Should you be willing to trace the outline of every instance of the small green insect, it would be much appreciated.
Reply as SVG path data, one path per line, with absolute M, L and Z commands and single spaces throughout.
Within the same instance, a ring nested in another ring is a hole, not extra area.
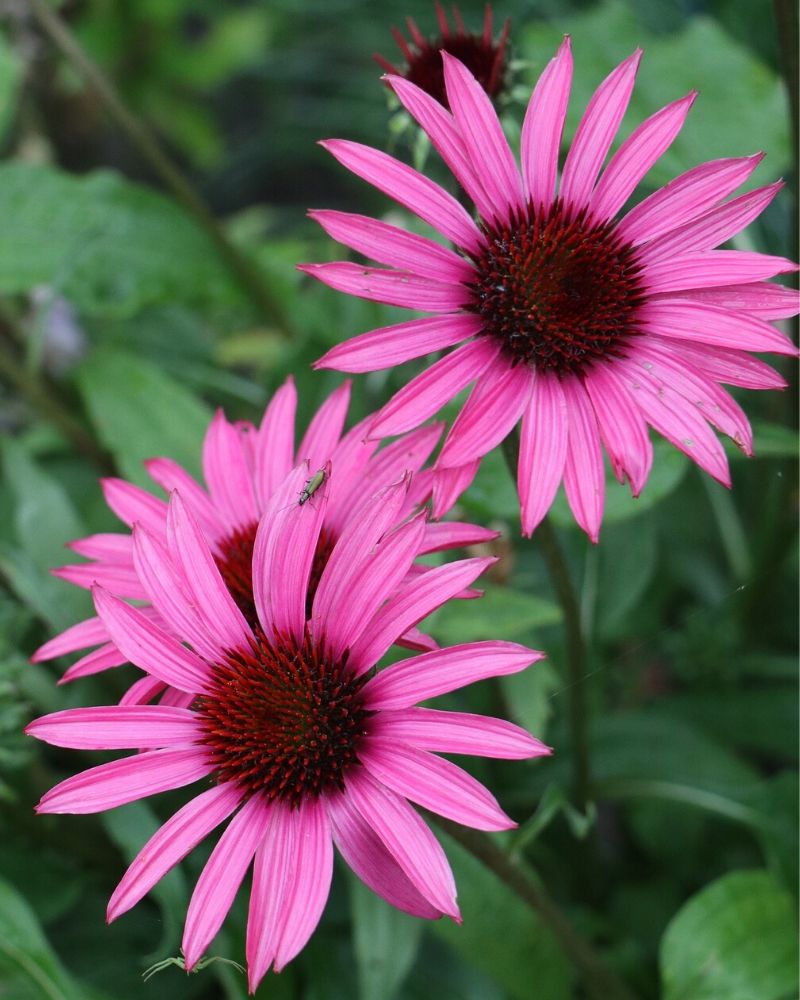
M 310 500 L 313 495 L 317 492 L 327 479 L 329 474 L 327 468 L 321 468 L 314 475 L 307 480 L 300 494 L 298 501 L 298 506 L 302 506 Z
M 164 970 L 170 965 L 174 965 L 186 972 L 185 959 L 181 956 L 176 956 L 167 958 L 154 964 L 145 971 L 142 975 L 144 981 L 148 980 L 157 973 Z M 235 961 L 218 956 L 211 956 L 200 959 L 191 971 L 191 974 L 198 973 L 215 962 L 220 962 L 232 966 L 237 969 L 240 973 L 245 974 L 246 971 L 244 967 Z

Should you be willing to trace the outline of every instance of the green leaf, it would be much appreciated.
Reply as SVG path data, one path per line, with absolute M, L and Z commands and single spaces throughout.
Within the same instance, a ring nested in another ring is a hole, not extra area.
M 130 183 L 114 173 L 104 171 L 77 178 L 51 167 L 34 167 L 18 163 L 0 164 L 0 217 L 4 218 L 0 238 L 0 293 L 25 293 L 39 285 L 49 285 L 76 305 L 83 314 L 112 317 L 130 316 L 148 304 L 178 300 L 199 305 L 241 302 L 240 294 L 209 238 L 178 206 L 160 194 Z
M 396 909 L 367 888 L 359 879 L 351 875 L 349 879 L 349 889 L 360 1000 L 391 1000 L 397 993 L 415 960 L 423 927 L 423 922 Z
M 660 960 L 664 1000 L 786 1000 L 797 995 L 797 935 L 793 901 L 789 893 L 780 887 L 766 871 L 740 871 L 724 876 L 694 896 L 671 921 L 663 937 Z
M 20 57 L 10 43 L 7 36 L 0 35 L 0 139 L 3 138 L 14 117 L 16 106 L 17 93 L 22 76 L 23 65 Z
M 440 834 L 455 876 L 463 922 L 460 926 L 445 918 L 430 924 L 432 932 L 456 950 L 463 961 L 490 975 L 515 998 L 530 1000 L 533 983 L 536 995 L 549 1000 L 567 1000 L 571 995 L 571 970 L 556 940 L 538 916 L 476 859 L 447 835 Z
M 440 643 L 446 645 L 490 639 L 518 639 L 543 626 L 555 624 L 561 620 L 561 611 L 557 605 L 533 595 L 502 586 L 490 584 L 481 598 L 449 601 L 430 621 L 431 629 Z
M 656 526 L 653 518 L 636 518 L 616 523 L 609 523 L 603 532 L 603 542 L 590 555 L 598 554 L 599 562 L 594 618 L 596 630 L 605 638 L 628 634 L 630 627 L 628 616 L 640 602 L 655 573 L 658 553 Z
M 211 417 L 211 411 L 190 392 L 146 360 L 120 351 L 98 350 L 85 361 L 78 374 L 78 385 L 99 438 L 113 454 L 123 476 L 145 487 L 154 487 L 142 465 L 143 459 L 160 456 L 171 457 L 194 475 L 199 475 L 202 441 Z

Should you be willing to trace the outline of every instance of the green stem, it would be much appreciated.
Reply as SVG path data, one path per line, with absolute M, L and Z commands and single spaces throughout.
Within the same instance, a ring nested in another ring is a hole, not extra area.
M 161 147 L 154 133 L 130 111 L 109 79 L 84 51 L 64 22 L 45 0 L 27 0 L 29 6 L 45 33 L 101 98 L 111 116 L 126 134 L 131 143 L 175 197 L 195 219 L 214 244 L 223 260 L 238 282 L 264 316 L 288 338 L 293 334 L 292 327 L 279 302 L 266 285 L 252 263 L 228 237 L 220 225 L 174 162 Z
M 463 827 L 446 819 L 435 817 L 437 823 L 442 829 L 489 869 L 528 906 L 535 911 L 553 934 L 581 976 L 587 995 L 596 1000 L 635 1000 L 635 996 L 590 944 L 573 927 L 561 909 L 526 868 L 514 862 L 484 833 Z

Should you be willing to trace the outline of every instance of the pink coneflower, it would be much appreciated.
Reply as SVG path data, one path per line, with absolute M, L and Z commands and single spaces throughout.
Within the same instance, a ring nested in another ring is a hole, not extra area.
M 497 41 L 493 36 L 493 16 L 490 4 L 485 6 L 483 29 L 480 35 L 466 31 L 458 6 L 452 5 L 455 32 L 450 27 L 445 10 L 437 0 L 435 6 L 440 34 L 431 40 L 426 39 L 412 18 L 406 18 L 410 39 L 408 43 L 398 28 L 392 28 L 392 34 L 406 62 L 405 70 L 401 70 L 379 54 L 372 56 L 380 66 L 390 74 L 403 77 L 430 95 L 449 109 L 440 52 L 445 51 L 459 59 L 469 70 L 490 97 L 495 100 L 502 91 L 507 67 L 507 42 L 511 19 L 506 20 Z
M 367 421 L 342 434 L 350 397 L 350 382 L 335 390 L 314 416 L 299 446 L 295 447 L 296 390 L 291 376 L 273 397 L 258 428 L 247 422 L 231 424 L 220 410 L 209 426 L 203 446 L 202 462 L 207 491 L 171 458 L 156 458 L 144 463 L 153 481 L 167 492 L 177 488 L 205 534 L 226 584 L 246 619 L 255 627 L 256 617 L 251 571 L 253 547 L 258 522 L 275 489 L 295 464 L 306 459 L 315 473 L 330 461 L 337 473 L 323 488 L 328 500 L 312 575 L 317 580 L 333 545 L 356 508 L 377 489 L 397 479 L 405 472 L 418 473 L 441 436 L 441 425 L 426 426 L 378 451 L 376 441 L 365 441 Z M 134 565 L 132 536 L 126 532 L 95 535 L 69 543 L 73 550 L 93 561 L 58 568 L 55 575 L 87 589 L 97 583 L 116 594 L 133 600 L 146 600 L 146 591 Z M 38 649 L 31 659 L 38 662 L 97 645 L 65 672 L 63 682 L 127 662 L 122 652 L 110 641 L 102 620 L 96 617 L 76 624 Z M 167 502 L 124 480 L 109 477 L 101 482 L 109 507 L 129 528 L 138 522 L 163 542 L 166 534 Z M 486 541 L 498 534 L 474 525 L 452 522 L 425 526 L 418 555 Z M 428 496 L 431 486 L 430 471 L 415 476 L 400 515 L 401 519 Z M 414 648 L 432 648 L 428 638 L 412 630 L 403 639 Z
M 485 787 L 438 752 L 518 759 L 547 755 L 549 749 L 521 729 L 500 719 L 415 707 L 417 703 L 485 678 L 519 671 L 540 658 L 540 653 L 508 642 L 478 642 L 423 653 L 377 671 L 375 666 L 397 637 L 475 580 L 492 558 L 474 558 L 442 565 L 420 578 L 408 576 L 426 528 L 424 511 L 398 525 L 409 478 L 386 488 L 345 525 L 321 573 L 309 610 L 309 588 L 330 495 L 300 506 L 297 498 L 311 471 L 306 463 L 293 470 L 273 495 L 256 531 L 252 573 L 257 622 L 249 622 L 228 589 L 202 530 L 177 490 L 170 497 L 164 541 L 140 524 L 133 529 L 134 554 L 146 597 L 170 631 L 99 586 L 93 591 L 98 615 L 117 646 L 152 678 L 185 696 L 183 705 L 118 705 L 64 710 L 32 722 L 27 732 L 51 744 L 80 749 L 133 749 L 141 752 L 88 770 L 57 785 L 40 800 L 39 813 L 94 813 L 202 780 L 210 784 L 161 827 L 133 861 L 108 904 L 109 921 L 129 909 L 212 830 L 229 820 L 197 883 L 188 908 L 182 946 L 187 969 L 194 967 L 222 924 L 250 864 L 254 861 L 246 946 L 251 991 L 272 965 L 278 971 L 303 948 L 320 918 L 331 884 L 333 843 L 360 879 L 393 905 L 423 918 L 459 917 L 453 878 L 442 848 L 407 799 L 467 826 L 496 831 L 515 826 Z
M 440 476 L 434 511 L 447 511 L 476 470 L 478 462 L 522 420 L 518 480 L 523 533 L 529 535 L 549 509 L 561 480 L 576 521 L 596 541 L 604 507 L 603 445 L 616 477 L 639 495 L 652 463 L 649 424 L 723 484 L 730 485 L 727 458 L 709 423 L 751 453 L 751 431 L 743 411 L 718 383 L 757 388 L 784 387 L 782 376 L 745 352 L 796 353 L 791 342 L 768 322 L 798 312 L 797 293 L 765 280 L 796 267 L 785 258 L 716 248 L 736 234 L 767 206 L 781 186 L 779 182 L 724 201 L 755 169 L 761 155 L 708 162 L 686 172 L 617 218 L 641 179 L 677 135 L 694 99 L 693 93 L 665 107 L 641 124 L 602 167 L 629 101 L 640 56 L 638 51 L 614 70 L 595 92 L 581 121 L 557 184 L 558 156 L 573 69 L 569 38 L 538 79 L 522 127 L 520 172 L 490 101 L 462 63 L 444 53 L 444 72 L 451 114 L 407 80 L 391 76 L 388 81 L 476 206 L 478 222 L 444 189 L 382 152 L 340 139 L 322 143 L 342 164 L 408 208 L 455 244 L 456 251 L 388 224 L 357 215 L 329 211 L 311 212 L 334 239 L 390 267 L 383 269 L 342 262 L 303 267 L 336 290 L 437 315 L 373 331 L 334 347 L 316 365 L 359 373 L 384 368 L 464 342 L 400 390 L 380 412 L 370 431 L 379 437 L 401 433 L 427 419 L 472 382 L 476 385 L 449 432 L 437 462 Z

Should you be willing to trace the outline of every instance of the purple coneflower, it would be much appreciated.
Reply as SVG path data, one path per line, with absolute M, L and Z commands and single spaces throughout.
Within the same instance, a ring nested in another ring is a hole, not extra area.
M 569 38 L 542 74 L 531 97 L 522 129 L 520 172 L 489 98 L 464 66 L 445 52 L 443 62 L 450 113 L 408 80 L 394 76 L 387 79 L 404 106 L 419 123 L 477 209 L 478 221 L 444 189 L 383 152 L 341 139 L 322 143 L 342 164 L 435 227 L 456 250 L 368 217 L 332 211 L 311 212 L 332 237 L 390 269 L 342 262 L 304 265 L 303 269 L 334 288 L 369 299 L 436 314 L 360 335 L 330 350 L 316 365 L 357 373 L 381 369 L 462 343 L 402 388 L 379 413 L 369 433 L 382 437 L 406 432 L 427 419 L 471 383 L 475 386 L 452 426 L 438 458 L 434 513 L 447 511 L 474 474 L 480 460 L 521 422 L 518 480 L 523 533 L 530 535 L 549 509 L 561 481 L 576 521 L 596 542 L 604 508 L 603 445 L 619 482 L 629 481 L 634 496 L 644 487 L 652 462 L 649 424 L 724 485 L 730 485 L 727 458 L 709 423 L 750 455 L 753 437 L 745 414 L 719 383 L 760 389 L 785 387 L 780 374 L 745 352 L 796 353 L 791 341 L 768 321 L 797 314 L 797 292 L 765 280 L 796 266 L 782 257 L 718 248 L 752 221 L 780 190 L 780 182 L 725 200 L 755 169 L 761 155 L 712 161 L 691 169 L 617 217 L 641 180 L 677 135 L 694 100 L 694 92 L 660 110 L 636 128 L 602 168 L 630 99 L 640 55 L 638 51 L 617 67 L 597 89 L 582 118 L 557 183 L 559 150 L 573 72 Z
M 250 990 L 254 990 L 271 966 L 279 970 L 302 949 L 318 923 L 329 893 L 334 845 L 367 886 L 402 910 L 430 920 L 445 915 L 459 921 L 453 876 L 441 846 L 407 799 L 459 823 L 487 831 L 515 826 L 485 787 L 438 752 L 521 760 L 549 753 L 548 748 L 518 727 L 499 719 L 417 707 L 417 703 L 488 677 L 518 672 L 542 654 L 507 641 L 470 643 L 416 655 L 377 671 L 376 664 L 400 635 L 476 579 L 492 558 L 471 558 L 435 568 L 421 578 L 408 575 L 426 529 L 425 511 L 397 525 L 406 501 L 408 477 L 381 491 L 344 525 L 308 602 L 315 558 L 333 489 L 300 506 L 298 499 L 311 470 L 304 462 L 273 492 L 255 535 L 252 576 L 256 621 L 248 621 L 227 586 L 202 529 L 177 490 L 171 495 L 163 539 L 139 523 L 133 530 L 134 557 L 147 599 L 170 631 L 98 585 L 93 591 L 99 617 L 116 646 L 148 675 L 185 696 L 184 705 L 117 705 L 64 710 L 33 721 L 27 732 L 54 745 L 80 749 L 140 751 L 66 779 L 42 797 L 39 813 L 94 813 L 202 780 L 206 786 L 157 831 L 131 864 L 108 904 L 109 921 L 124 913 L 214 829 L 228 822 L 199 878 L 188 907 L 182 946 L 187 969 L 194 968 L 220 927 L 253 861 L 246 944 Z
M 219 410 L 209 427 L 203 444 L 202 462 L 207 491 L 171 458 L 155 458 L 144 463 L 153 481 L 167 492 L 177 489 L 203 531 L 225 583 L 251 627 L 257 622 L 251 571 L 254 540 L 258 523 L 276 488 L 295 464 L 307 459 L 313 473 L 331 462 L 337 474 L 323 487 L 327 496 L 326 515 L 318 541 L 313 576 L 318 579 L 336 539 L 363 499 L 407 472 L 418 473 L 441 436 L 441 425 L 426 426 L 378 451 L 378 441 L 364 441 L 369 420 L 342 434 L 351 392 L 349 381 L 333 392 L 314 416 L 299 446 L 295 448 L 295 413 L 298 397 L 291 377 L 274 395 L 258 428 L 247 422 L 231 424 Z M 93 561 L 58 568 L 54 574 L 86 589 L 98 583 L 116 595 L 143 602 L 148 594 L 136 571 L 131 533 L 101 533 L 69 543 L 73 550 Z M 76 624 L 43 645 L 32 656 L 35 663 L 97 645 L 64 673 L 63 682 L 123 664 L 127 658 L 110 640 L 102 620 L 96 617 Z M 163 543 L 166 532 L 168 503 L 137 486 L 115 477 L 101 481 L 105 497 L 112 510 L 129 528 L 138 522 Z M 496 537 L 497 533 L 474 525 L 453 522 L 425 525 L 418 555 L 481 542 Z M 430 494 L 432 476 L 429 471 L 415 475 L 399 515 L 401 519 Z M 432 648 L 435 644 L 412 628 L 402 641 L 414 648 Z M 425 573 L 418 565 L 413 572 Z

